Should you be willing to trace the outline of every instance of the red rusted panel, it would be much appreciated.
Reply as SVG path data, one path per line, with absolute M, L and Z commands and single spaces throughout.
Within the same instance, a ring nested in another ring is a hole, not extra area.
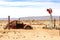
M 47 13 L 52 14 L 52 9 L 50 8 L 46 10 L 49 12 Z

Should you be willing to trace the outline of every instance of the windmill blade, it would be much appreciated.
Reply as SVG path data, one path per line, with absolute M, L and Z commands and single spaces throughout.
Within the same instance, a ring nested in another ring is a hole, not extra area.
M 52 14 L 52 9 L 50 8 L 46 10 L 49 12 L 47 13 Z

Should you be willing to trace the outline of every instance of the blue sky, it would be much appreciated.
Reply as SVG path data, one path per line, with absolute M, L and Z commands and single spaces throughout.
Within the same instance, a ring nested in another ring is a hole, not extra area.
M 48 8 L 52 8 L 53 12 L 52 15 L 55 16 L 60 16 L 60 10 L 59 12 L 60 8 L 60 0 L 0 0 L 0 18 L 5 18 L 9 15 L 13 18 L 14 16 L 14 18 L 18 17 L 16 18 L 21 17 L 35 16 L 49 16 L 48 12 L 45 10 Z M 2 17 L 2 15 L 3 15 L 3 16 Z
M 18 1 L 23 2 L 27 2 L 25 1 L 30 2 L 60 2 L 60 0 L 6 0 L 4 1 L 14 2 Z

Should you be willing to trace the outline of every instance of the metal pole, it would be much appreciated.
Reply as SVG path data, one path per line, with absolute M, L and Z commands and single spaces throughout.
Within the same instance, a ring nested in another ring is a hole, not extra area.
M 52 14 L 50 14 L 50 28 L 54 27 L 53 26 Z
M 48 9 L 47 10 L 50 15 L 50 24 L 49 28 L 53 29 L 51 28 L 53 28 L 53 24 L 52 15 L 52 9 L 50 8 Z
M 50 20 L 52 24 L 52 14 L 50 14 Z

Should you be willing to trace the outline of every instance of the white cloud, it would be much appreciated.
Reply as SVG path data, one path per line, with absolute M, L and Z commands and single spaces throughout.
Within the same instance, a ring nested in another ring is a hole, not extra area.
M 38 8 L 0 8 L 0 9 L 2 9 L 2 10 L 0 10 L 1 11 L 0 13 L 2 14 L 0 14 L 1 15 L 0 17 L 2 16 L 2 17 L 7 17 L 8 15 L 11 15 L 11 17 L 39 16 L 40 14 L 43 14 L 41 12 L 43 12 L 43 9 L 38 9 Z M 41 10 L 41 11 L 40 11 Z M 3 15 L 3 16 L 2 15 Z
M 1 9 L 0 12 L 0 18 L 3 17 L 1 18 L 5 17 L 5 18 L 9 15 L 12 17 L 16 17 L 14 18 L 18 17 L 17 18 L 21 17 L 34 16 L 49 16 L 48 11 L 47 13 L 46 8 L 0 8 Z M 59 16 L 60 14 L 60 10 L 59 12 L 60 9 L 53 9 L 53 16 Z M 56 11 L 57 10 L 59 11 Z
M 60 3 L 51 3 L 51 2 L 0 2 L 0 19 L 2 17 L 2 18 L 5 17 L 6 18 L 9 14 L 11 17 L 26 17 L 26 16 L 49 16 L 48 12 L 46 11 L 47 8 L 52 8 L 53 9 L 53 16 L 59 16 L 60 15 L 60 11 L 59 10 L 60 10 L 60 6 L 59 5 Z M 18 7 L 18 6 L 24 6 L 24 5 L 27 5 L 27 7 Z M 33 7 L 28 7 L 29 5 Z M 11 7 L 11 6 L 14 6 L 14 7 Z M 2 5 L 4 5 L 3 7 Z M 15 7 L 16 5 L 17 7 Z M 5 6 L 6 6 L 6 7 Z
M 56 3 L 48 2 L 0 2 L 0 6 L 4 7 L 8 6 L 6 7 L 30 7 L 28 6 L 33 7 L 58 7 L 56 8 L 60 7 L 59 5 L 60 3 Z
M 15 6 L 22 5 L 39 5 L 40 4 L 41 5 L 45 3 L 41 2 L 0 2 L 0 4 L 5 5 Z M 45 4 L 47 4 L 46 1 Z M 51 4 L 50 2 L 49 4 Z

